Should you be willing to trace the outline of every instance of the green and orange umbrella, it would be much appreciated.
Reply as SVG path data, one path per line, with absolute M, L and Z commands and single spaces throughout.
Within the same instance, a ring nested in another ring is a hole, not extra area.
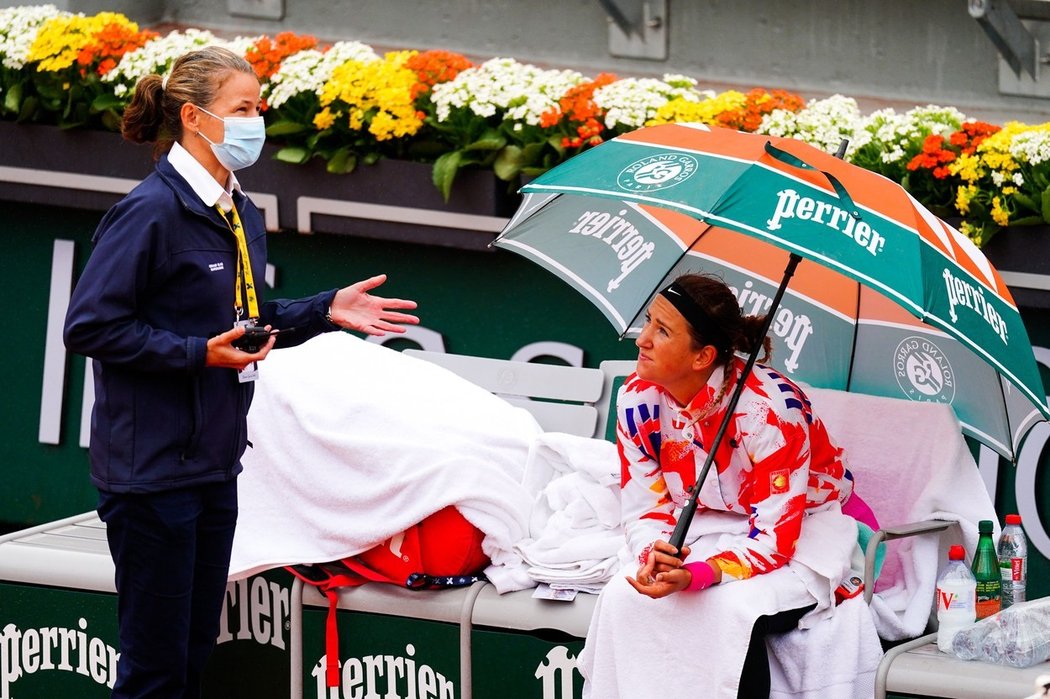
M 1012 460 L 1028 430 L 1050 414 L 1029 339 L 1011 294 L 991 264 L 970 241 L 928 211 L 896 183 L 798 141 L 696 125 L 671 124 L 640 129 L 582 153 L 524 186 L 524 201 L 494 245 L 522 254 L 565 280 L 594 303 L 622 335 L 636 333 L 651 297 L 682 272 L 718 272 L 735 291 L 745 313 L 769 314 L 775 367 L 788 377 L 815 386 L 952 404 L 965 432 Z

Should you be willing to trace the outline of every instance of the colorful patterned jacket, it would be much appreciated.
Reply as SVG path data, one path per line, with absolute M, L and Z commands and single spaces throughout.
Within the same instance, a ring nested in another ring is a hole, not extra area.
M 755 364 L 701 493 L 697 513 L 701 516 L 706 509 L 733 512 L 749 518 L 750 533 L 731 542 L 728 547 L 708 559 L 723 571 L 723 583 L 769 572 L 786 564 L 792 558 L 806 512 L 834 501 L 845 502 L 854 487 L 841 450 L 832 443 L 822 422 L 812 412 L 809 400 L 798 386 L 768 367 Z M 656 539 L 668 540 L 676 524 L 676 511 L 684 504 L 707 455 L 706 445 L 712 444 L 744 363 L 738 357 L 730 364 L 731 380 L 716 409 L 704 416 L 721 387 L 726 374 L 718 368 L 705 386 L 684 409 L 667 391 L 632 374 L 619 391 L 617 438 L 621 462 L 622 517 L 629 548 L 642 563 Z

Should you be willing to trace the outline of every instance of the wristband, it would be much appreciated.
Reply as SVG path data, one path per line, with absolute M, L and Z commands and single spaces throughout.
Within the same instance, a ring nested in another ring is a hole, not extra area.
M 683 565 L 682 567 L 690 571 L 692 577 L 690 583 L 685 589 L 689 591 L 698 591 L 703 590 L 709 587 L 714 583 L 715 575 L 714 571 L 710 565 L 705 561 L 694 561 Z

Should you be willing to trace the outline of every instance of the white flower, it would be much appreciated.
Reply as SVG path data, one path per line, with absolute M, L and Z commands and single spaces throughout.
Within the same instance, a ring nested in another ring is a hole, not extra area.
M 435 85 L 431 94 L 438 121 L 447 121 L 453 109 L 467 109 L 483 119 L 499 114 L 502 119 L 538 126 L 542 114 L 555 106 L 568 89 L 582 82 L 584 78 L 579 72 L 567 70 L 544 70 L 529 64 L 522 64 L 510 58 L 494 58 L 478 66 L 461 71 L 453 80 Z
M 690 78 L 670 74 L 664 76 L 664 80 L 645 78 L 638 79 L 634 78 L 621 79 L 595 90 L 593 98 L 596 105 L 606 111 L 605 124 L 607 128 L 614 129 L 619 125 L 631 128 L 640 127 L 655 116 L 658 109 L 674 99 L 680 98 L 692 102 L 698 102 L 714 96 L 713 92 L 695 90 L 696 81 Z
M 59 11 L 53 4 L 37 6 L 28 6 L 5 8 L 0 9 L 0 63 L 3 67 L 18 70 L 24 66 L 30 49 L 41 26 L 51 19 L 61 16 L 71 16 L 71 13 Z
M 1019 163 L 1026 163 L 1030 165 L 1037 165 L 1050 160 L 1050 132 L 1039 129 L 1023 131 L 1014 136 L 1009 146 L 1010 155 Z
M 837 151 L 843 139 L 851 141 L 860 121 L 860 112 L 855 100 L 841 95 L 835 95 L 822 100 L 811 100 L 803 109 L 796 113 L 781 109 L 775 110 L 765 116 L 757 132 L 770 135 L 797 138 L 825 152 L 832 153 Z
M 913 151 L 928 135 L 939 135 L 946 138 L 960 128 L 967 118 L 955 108 L 928 105 L 911 109 L 903 114 L 898 114 L 891 108 L 879 110 L 860 120 L 851 152 L 855 152 L 869 144 L 876 148 L 883 163 L 905 166 L 910 159 L 909 148 Z
M 693 88 L 698 84 L 697 80 L 689 76 L 678 74 L 668 74 L 663 75 L 663 81 L 672 87 L 689 89 Z
M 126 53 L 115 68 L 102 77 L 102 81 L 113 83 L 114 94 L 119 98 L 128 94 L 142 77 L 152 74 L 159 74 L 166 79 L 175 61 L 184 54 L 208 46 L 221 46 L 242 57 L 246 55 L 247 49 L 258 40 L 253 37 L 237 37 L 231 40 L 220 39 L 207 31 L 190 28 L 184 32 L 174 31 L 164 36 L 155 38 L 136 50 Z
M 279 107 L 297 94 L 304 93 L 313 93 L 319 95 L 324 85 L 330 78 L 335 68 L 351 60 L 370 62 L 380 58 L 370 45 L 354 41 L 336 42 L 327 52 L 311 49 L 298 51 L 283 60 L 279 69 L 271 78 L 268 84 L 264 85 L 262 94 L 271 108 Z

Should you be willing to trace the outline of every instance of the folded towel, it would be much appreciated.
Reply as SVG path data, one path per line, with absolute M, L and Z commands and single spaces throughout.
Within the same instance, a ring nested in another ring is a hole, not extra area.
M 534 440 L 530 449 L 523 482 L 534 498 L 530 520 L 529 537 L 518 543 L 516 550 L 528 566 L 528 574 L 533 580 L 563 589 L 593 590 L 609 579 L 618 566 L 617 553 L 625 545 L 620 520 L 619 491 L 619 462 L 615 445 L 605 440 L 590 439 L 562 433 L 544 433 Z

